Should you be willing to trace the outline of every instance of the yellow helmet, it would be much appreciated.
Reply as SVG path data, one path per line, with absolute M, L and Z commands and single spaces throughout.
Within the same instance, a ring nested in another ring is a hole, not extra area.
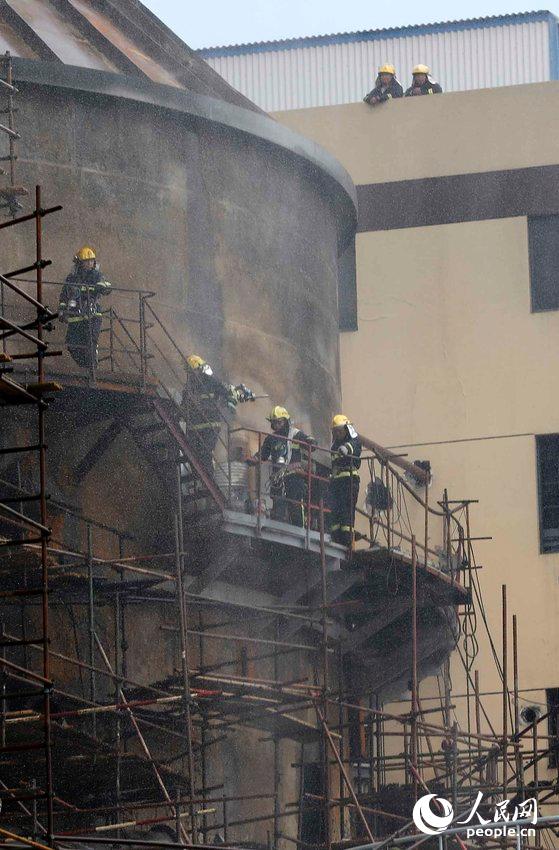
M 394 76 L 396 75 L 396 71 L 395 66 L 394 66 L 390 64 L 382 64 L 378 69 L 378 74 L 390 74 Z
M 192 354 L 187 357 L 187 362 L 190 367 L 194 370 L 198 369 L 204 366 L 205 362 L 198 354 Z
M 272 408 L 267 419 L 270 422 L 281 419 L 290 419 L 290 415 L 286 408 L 277 405 Z
M 419 64 L 414 67 L 412 71 L 412 75 L 421 74 L 429 75 L 430 73 L 430 68 L 427 66 L 423 64 Z
M 331 428 L 333 429 L 349 425 L 351 424 L 349 418 L 343 414 L 338 414 L 333 417 L 331 424 Z
M 75 255 L 75 259 L 79 261 L 94 260 L 96 259 L 96 255 L 94 249 L 87 245 L 80 248 Z

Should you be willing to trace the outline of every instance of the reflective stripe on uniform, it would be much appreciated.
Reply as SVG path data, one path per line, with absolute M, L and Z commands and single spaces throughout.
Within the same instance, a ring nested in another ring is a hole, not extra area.
M 74 323 L 84 321 L 88 321 L 92 319 L 97 317 L 101 318 L 101 314 L 91 314 L 93 315 L 83 316 L 68 317 L 67 320 L 68 323 Z
M 211 428 L 217 429 L 221 429 L 221 422 L 205 422 L 207 423 L 202 423 L 195 425 L 187 426 L 187 430 L 191 430 L 193 431 Z
M 340 529 L 340 524 L 332 524 L 330 528 L 331 531 L 335 531 Z
M 350 470 L 346 470 L 341 472 L 332 475 L 332 479 L 335 479 L 345 477 L 350 477 L 350 476 L 354 477 L 359 478 L 359 475 L 358 471 Z

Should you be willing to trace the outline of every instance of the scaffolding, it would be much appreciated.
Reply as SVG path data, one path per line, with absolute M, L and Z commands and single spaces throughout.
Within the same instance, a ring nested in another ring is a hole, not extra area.
M 51 700 L 52 686 L 49 647 L 49 622 L 47 550 L 50 533 L 47 516 L 45 416 L 50 394 L 61 387 L 44 379 L 44 359 L 52 353 L 45 338 L 45 333 L 55 316 L 43 302 L 42 273 L 48 262 L 42 258 L 42 217 L 61 210 L 60 206 L 43 209 L 41 202 L 41 189 L 36 187 L 35 208 L 31 214 L 0 224 L 3 231 L 13 226 L 35 225 L 35 259 L 25 270 L 34 270 L 36 276 L 34 297 L 10 280 L 17 272 L 8 272 L 0 277 L 2 288 L 2 307 L 0 315 L 0 337 L 3 343 L 0 358 L 0 406 L 14 410 L 24 408 L 34 422 L 34 435 L 26 442 L 2 446 L 0 456 L 22 458 L 36 470 L 37 492 L 14 498 L 8 493 L 1 493 L 0 512 L 4 534 L 0 543 L 4 563 L 12 563 L 11 581 L 3 582 L 1 595 L 4 605 L 24 599 L 38 601 L 41 612 L 36 624 L 37 634 L 9 637 L 2 625 L 0 666 L 2 707 L 0 752 L 3 762 L 41 753 L 41 787 L 11 788 L 1 781 L 2 796 L 28 815 L 43 802 L 46 815 L 45 835 L 52 842 L 53 819 L 51 720 Z M 15 743 L 8 734 L 7 727 L 14 706 L 23 700 L 40 701 L 41 720 L 33 735 Z M 14 555 L 30 545 L 37 548 L 37 565 L 33 581 L 21 587 L 21 566 Z M 23 384 L 10 375 L 17 361 L 34 362 L 34 379 Z M 6 290 L 27 315 L 18 322 L 7 317 Z M 26 648 L 32 645 L 40 651 L 40 663 L 26 663 Z M 24 663 L 13 663 L 13 651 L 24 649 Z M 35 518 L 24 508 L 24 504 L 35 506 Z M 9 837 L 7 830 L 0 830 L 0 834 Z
M 0 123 L 0 131 L 7 139 L 7 152 L 0 157 L 0 162 L 7 164 L 7 170 L 2 167 L 0 174 L 6 175 L 8 179 L 6 185 L 0 186 L 0 208 L 14 219 L 22 208 L 19 198 L 29 195 L 27 189 L 17 183 L 16 165 L 18 157 L 16 147 L 18 141 L 21 137 L 16 128 L 16 115 L 18 108 L 15 104 L 15 98 L 18 92 L 14 82 L 12 57 L 8 50 L 2 58 L 2 74 L 0 78 L 0 90 L 5 96 L 5 101 L 0 113 L 6 117 L 6 123 Z
M 23 579 L 8 562 L 1 578 L 15 585 L 2 592 L 14 615 L 1 644 L 25 653 L 30 671 L 42 657 L 43 706 L 28 701 L 13 709 L 3 691 L 3 753 L 19 752 L 0 791 L 5 822 L 24 844 L 57 845 L 238 846 L 254 828 L 259 833 L 250 846 L 325 849 L 371 843 L 379 848 L 410 839 L 417 832 L 409 815 L 418 797 L 429 792 L 450 799 L 457 819 L 470 811 L 481 791 L 490 805 L 510 797 L 519 804 L 527 794 L 541 807 L 557 805 L 557 783 L 542 776 L 542 762 L 558 748 L 555 735 L 542 733 L 541 724 L 557 716 L 554 709 L 521 724 L 517 620 L 512 617 L 512 654 L 509 650 L 510 620 L 503 586 L 502 651 L 499 657 L 488 629 L 501 686 L 502 722 L 497 728 L 488 712 L 475 663 L 478 644 L 476 616 L 486 622 L 471 524 L 471 500 L 432 499 L 429 471 L 366 440 L 362 464 L 368 497 L 365 508 L 358 508 L 354 546 L 349 550 L 329 540 L 326 496 L 330 448 L 311 447 L 298 472 L 307 482 L 304 526 L 300 528 L 269 516 L 269 467 L 262 460 L 240 488 L 237 476 L 243 447 L 260 448 L 264 433 L 236 426 L 224 415 L 213 473 L 201 461 L 196 437 L 185 423 L 185 408 L 199 404 L 183 353 L 150 302 L 153 293 L 127 294 L 138 299 L 138 313 L 127 321 L 113 304 L 105 314 L 106 343 L 101 346 L 99 364 L 88 375 L 50 371 L 64 388 L 59 409 L 85 409 L 85 398 L 94 395 L 94 412 L 109 423 L 85 453 L 75 473 L 81 482 L 124 430 L 149 461 L 167 498 L 165 545 L 146 553 L 116 521 L 111 526 L 75 505 L 51 502 L 56 511 L 72 520 L 73 544 L 49 535 L 45 515 L 33 526 L 39 535 L 16 540 Z M 269 787 L 251 793 L 215 778 L 215 754 L 249 730 L 266 763 L 271 748 Z M 152 619 L 173 660 L 159 677 L 146 677 L 137 661 L 138 635 Z M 54 315 L 42 306 L 40 239 L 38 235 L 36 310 L 38 387 L 57 388 L 41 371 L 44 351 L 39 328 Z M 74 652 L 47 639 L 49 607 L 74 630 Z M 20 485 L 3 479 L 2 514 L 21 523 L 29 520 L 7 505 L 34 497 Z M 452 652 L 463 668 L 465 723 L 457 721 L 448 657 Z M 39 773 L 29 739 L 41 727 L 54 760 L 53 772 Z M 12 624 L 34 621 L 32 592 L 39 572 L 44 632 L 30 636 Z M 437 699 L 422 693 L 420 681 L 435 674 L 441 690 Z M 548 843 L 557 821 L 544 819 L 534 841 Z M 404 707 L 382 702 L 391 690 L 411 694 Z M 2 658 L 5 679 L 23 676 L 22 667 Z M 21 390 L 31 395 L 42 418 L 44 395 L 25 383 Z M 287 741 L 300 753 L 286 774 L 284 750 Z M 42 454 L 41 506 L 44 502 L 44 434 L 36 446 Z M 54 663 L 59 674 L 52 685 L 49 670 Z M 38 195 L 33 221 L 42 216 Z

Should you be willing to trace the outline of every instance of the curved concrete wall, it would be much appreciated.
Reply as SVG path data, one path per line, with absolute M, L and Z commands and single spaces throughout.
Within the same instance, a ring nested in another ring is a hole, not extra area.
M 26 186 L 42 183 L 45 203 L 62 203 L 65 211 L 45 222 L 47 250 L 55 263 L 46 277 L 63 280 L 76 247 L 86 241 L 97 247 L 103 269 L 114 285 L 155 291 L 154 307 L 185 351 L 196 349 L 230 380 L 240 380 L 292 407 L 295 418 L 325 440 L 329 417 L 339 404 L 337 257 L 355 228 L 353 185 L 341 167 L 317 146 L 259 114 L 207 98 L 111 74 L 21 60 L 14 64 L 19 87 L 20 178 Z M 252 424 L 262 424 L 266 405 L 251 406 Z

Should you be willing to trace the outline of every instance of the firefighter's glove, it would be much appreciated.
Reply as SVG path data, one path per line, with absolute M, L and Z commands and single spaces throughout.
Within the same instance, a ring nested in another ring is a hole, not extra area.
M 239 403 L 244 403 L 250 401 L 254 401 L 255 399 L 253 391 L 241 383 L 234 388 L 236 398 Z
M 339 447 L 339 454 L 343 456 L 347 456 L 349 454 L 349 450 L 346 444 Z

